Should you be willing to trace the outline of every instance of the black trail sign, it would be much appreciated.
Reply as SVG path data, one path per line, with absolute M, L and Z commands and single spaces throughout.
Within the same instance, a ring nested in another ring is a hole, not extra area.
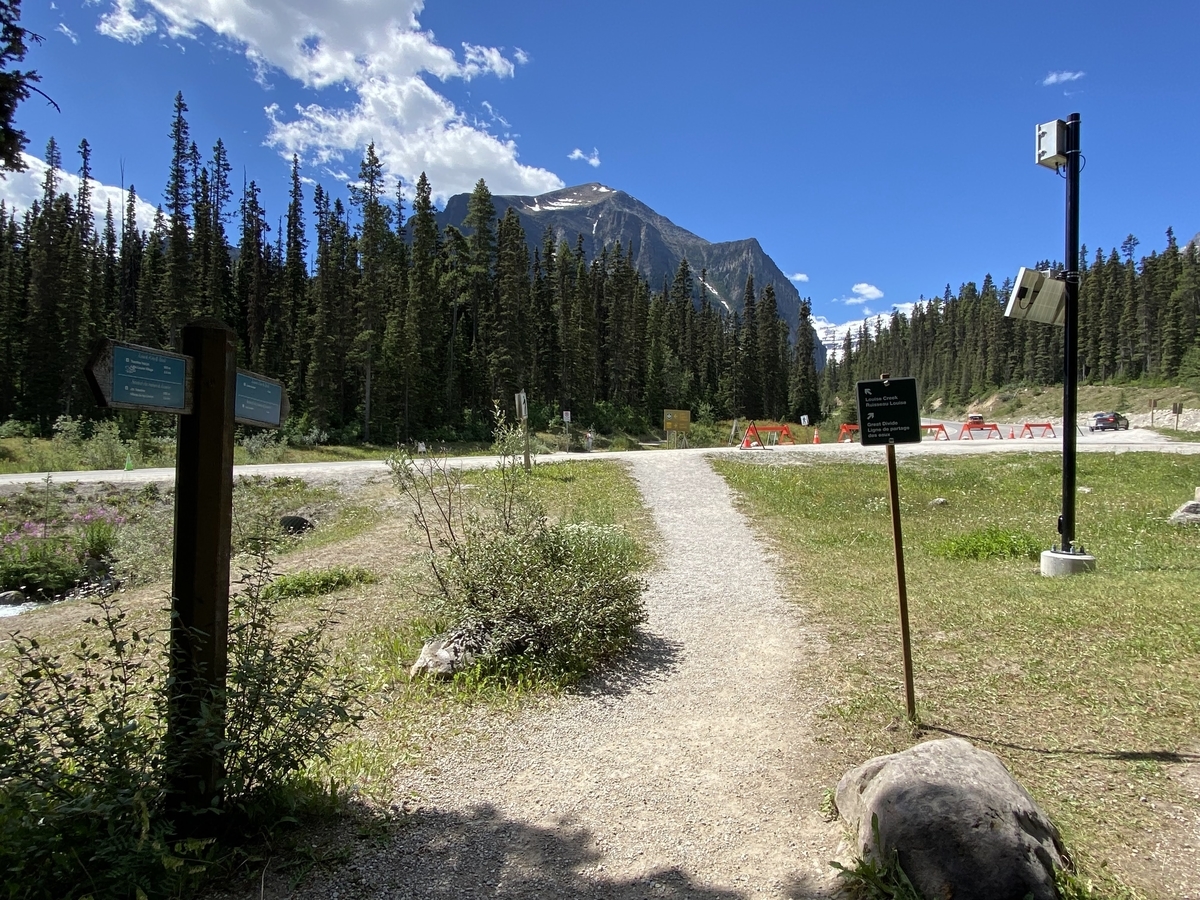
M 858 413 L 861 444 L 865 446 L 921 442 L 920 411 L 915 378 L 892 378 L 857 382 Z

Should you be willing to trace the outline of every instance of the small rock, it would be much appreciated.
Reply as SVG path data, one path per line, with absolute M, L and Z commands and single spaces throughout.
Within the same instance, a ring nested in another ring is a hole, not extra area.
M 948 505 L 949 501 L 945 498 L 939 497 L 932 500 L 928 503 L 928 507 L 936 507 Z
M 302 516 L 294 515 L 288 515 L 280 518 L 279 523 L 280 527 L 286 534 L 293 535 L 301 535 L 312 529 L 314 526 L 312 521 Z
M 1178 525 L 1189 524 L 1200 524 L 1200 500 L 1185 502 L 1169 519 L 1169 523 Z
M 416 678 L 422 676 L 449 678 L 456 672 L 470 667 L 484 647 L 484 639 L 473 630 L 463 627 L 434 638 L 424 645 L 418 658 L 410 670 L 410 678 Z
M 10 590 L 0 593 L 0 605 L 7 605 L 9 606 L 22 604 L 26 602 L 26 597 L 22 591 L 18 590 Z

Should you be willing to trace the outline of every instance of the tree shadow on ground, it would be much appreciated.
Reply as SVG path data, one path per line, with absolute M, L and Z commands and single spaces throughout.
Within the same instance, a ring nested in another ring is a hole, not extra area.
M 336 860 L 327 869 L 315 864 L 302 873 L 287 855 L 251 873 L 242 890 L 221 896 L 268 898 L 387 898 L 391 900 L 422 900 L 426 898 L 604 898 L 610 900 L 661 898 L 668 900 L 740 900 L 762 892 L 763 885 L 753 880 L 744 890 L 699 884 L 678 866 L 650 867 L 636 876 L 606 874 L 606 857 L 589 829 L 566 824 L 550 827 L 509 819 L 491 805 L 481 805 L 464 814 L 422 809 L 387 820 L 345 822 L 303 839 L 305 858 Z M 825 900 L 834 895 L 797 874 L 785 887 L 785 896 L 793 900 Z
M 572 692 L 584 697 L 622 697 L 640 690 L 645 690 L 671 676 L 678 667 L 682 643 L 668 639 L 658 634 L 642 632 L 637 641 L 626 653 L 574 687 Z

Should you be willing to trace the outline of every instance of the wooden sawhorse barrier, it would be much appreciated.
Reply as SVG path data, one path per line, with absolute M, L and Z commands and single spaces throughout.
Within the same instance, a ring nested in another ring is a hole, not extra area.
M 990 439 L 993 433 L 997 438 L 1002 440 L 1003 436 L 997 423 L 980 423 L 976 424 L 968 423 L 963 425 L 957 440 L 961 440 L 965 437 L 969 439 L 973 440 L 973 432 L 978 431 L 986 431 L 986 439 Z
M 935 424 L 925 424 L 921 426 L 922 431 L 933 435 L 933 440 L 950 440 L 947 430 L 943 424 L 937 423 Z
M 1049 437 L 1054 438 L 1056 435 L 1052 423 L 1024 423 L 1019 438 L 1034 438 L 1033 429 L 1042 429 L 1040 437 Z

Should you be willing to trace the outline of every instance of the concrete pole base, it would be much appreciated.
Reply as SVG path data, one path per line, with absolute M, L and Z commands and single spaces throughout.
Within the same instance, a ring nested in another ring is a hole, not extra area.
M 1063 576 L 1095 571 L 1097 563 L 1095 556 L 1084 553 L 1074 553 L 1052 550 L 1042 551 L 1041 558 L 1041 575 L 1048 577 Z

